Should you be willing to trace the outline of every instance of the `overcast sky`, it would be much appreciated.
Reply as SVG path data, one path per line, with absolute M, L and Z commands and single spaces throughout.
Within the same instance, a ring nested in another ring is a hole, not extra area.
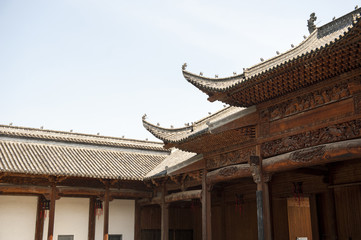
M 56 130 L 95 134 L 120 137 L 156 140 L 142 126 L 141 117 L 146 112 L 149 121 L 165 127 L 182 127 L 187 122 L 195 121 L 222 108 L 222 103 L 208 103 L 207 96 L 183 79 L 181 67 L 185 61 L 188 65 L 187 70 L 196 73 L 203 72 L 205 76 L 229 77 L 233 72 L 242 73 L 243 69 L 259 63 L 261 57 L 265 59 L 275 56 L 277 51 L 283 52 L 300 43 L 304 35 L 308 35 L 307 20 L 312 12 L 316 12 L 316 25 L 320 26 L 353 10 L 357 4 L 361 6 L 361 2 L 353 0 L 321 0 L 244 1 L 240 0 L 230 1 L 196 0 L 188 1 L 84 0 L 0 0 L 0 124 L 32 127 Z

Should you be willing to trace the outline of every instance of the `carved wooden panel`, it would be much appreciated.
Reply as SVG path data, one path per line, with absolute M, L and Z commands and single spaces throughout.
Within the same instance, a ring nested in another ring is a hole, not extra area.
M 350 93 L 347 82 L 342 82 L 344 83 L 339 83 L 333 86 L 331 86 L 315 91 L 281 103 L 270 107 L 268 109 L 270 117 L 270 120 L 274 120 L 295 114 L 300 112 L 318 107 L 328 103 L 340 100 L 350 96 Z
M 304 132 L 299 134 L 283 138 L 278 139 L 261 144 L 262 157 L 268 157 L 273 156 L 300 149 L 327 143 L 335 142 L 354 138 L 361 137 L 361 119 L 351 121 L 333 125 L 323 128 L 311 131 Z
M 361 112 L 361 93 L 357 93 L 359 94 L 354 95 L 353 99 L 354 101 L 354 111 L 356 114 L 360 114 Z
M 249 161 L 250 156 L 255 155 L 256 152 L 255 147 L 249 147 L 251 148 L 247 148 L 230 152 L 226 153 L 224 153 L 211 157 L 207 159 L 207 169 L 212 169 L 240 163 Z
M 325 154 L 325 145 L 321 145 L 323 146 L 317 146 L 313 148 L 309 149 L 300 150 L 295 152 L 291 154 L 290 159 L 291 160 L 295 162 L 310 162 L 315 159 L 317 159 L 321 157 Z

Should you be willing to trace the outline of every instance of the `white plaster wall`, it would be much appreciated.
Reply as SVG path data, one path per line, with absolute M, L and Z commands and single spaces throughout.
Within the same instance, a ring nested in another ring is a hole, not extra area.
M 134 222 L 135 200 L 120 200 L 116 199 L 111 201 L 109 205 L 109 234 L 123 234 L 123 240 L 134 240 Z M 103 240 L 103 231 L 104 215 L 96 218 L 96 227 L 95 240 Z
M 58 239 L 58 235 L 74 235 L 74 240 L 86 240 L 88 236 L 88 225 L 89 203 L 89 198 L 69 198 L 63 197 L 56 201 L 55 211 L 54 232 L 53 239 L 56 240 Z M 47 236 L 48 222 L 48 210 L 47 213 L 47 217 L 44 223 L 44 232 L 43 239 L 46 240 Z
M 37 204 L 37 197 L 25 196 L 0 196 L 0 240 L 14 239 L 29 240 L 33 240 L 35 235 L 36 214 Z

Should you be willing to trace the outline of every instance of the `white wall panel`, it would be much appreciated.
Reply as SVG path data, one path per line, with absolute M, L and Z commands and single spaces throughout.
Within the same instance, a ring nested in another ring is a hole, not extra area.
M 36 214 L 37 204 L 37 197 L 27 196 L 0 196 L 0 240 L 14 239 L 29 240 L 33 240 L 35 235 Z

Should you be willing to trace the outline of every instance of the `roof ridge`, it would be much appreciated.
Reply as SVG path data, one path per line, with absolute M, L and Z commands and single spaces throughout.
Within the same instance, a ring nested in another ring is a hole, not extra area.
M 151 141 L 135 139 L 125 138 L 110 136 L 99 135 L 93 134 L 81 133 L 73 132 L 69 132 L 57 130 L 45 129 L 28 127 L 18 126 L 12 126 L 0 124 L 0 128 L 17 129 L 21 130 L 34 131 L 38 131 L 44 133 L 50 133 L 66 135 L 74 135 L 74 137 L 79 136 L 86 137 L 90 137 L 102 139 L 109 139 L 123 141 L 127 141 L 143 143 L 158 144 L 163 144 L 160 142 Z
M 144 118 L 142 119 L 143 125 L 146 129 L 146 126 L 144 125 L 146 125 L 159 130 L 161 131 L 176 132 L 183 131 L 192 130 L 193 126 L 193 125 L 183 127 L 175 128 L 167 128 L 156 125 L 153 124 L 149 122 Z
M 351 22 L 352 22 L 355 15 L 356 14 L 358 14 L 358 16 L 361 12 L 361 8 L 358 8 L 354 10 L 353 11 L 346 14 L 327 23 L 317 28 L 319 30 L 318 37 L 322 37 L 327 35 L 333 32 L 345 27 Z
M 182 70 L 183 74 L 187 74 L 192 75 L 192 76 L 201 78 L 206 80 L 206 79 L 210 81 L 218 82 L 223 81 L 227 81 L 233 78 L 238 78 L 244 76 L 244 73 L 232 75 L 233 76 L 221 77 L 214 77 L 214 78 L 201 75 L 198 75 L 194 73 L 184 70 Z
M 8 137 L 17 138 L 31 139 L 46 140 L 50 141 L 71 143 L 78 144 L 85 144 L 107 146 L 124 148 L 125 149 L 139 149 L 155 151 L 170 151 L 164 148 L 164 144 L 161 142 L 155 142 L 149 141 L 128 139 L 122 138 L 110 137 L 95 135 L 67 132 L 23 127 L 0 125 L 0 135 Z
M 192 124 L 188 126 L 175 128 L 167 128 L 152 124 L 144 118 L 141 120 L 143 121 L 143 126 L 146 128 L 146 127 L 149 126 L 158 130 L 166 132 L 175 132 L 191 130 L 201 124 L 205 122 L 206 124 L 206 120 L 210 120 L 214 117 L 232 108 L 239 108 L 237 107 L 232 106 L 228 106 L 223 108 L 222 108 L 214 113 L 211 114 L 196 121 Z M 144 126 L 144 125 L 148 125 L 147 126 Z

